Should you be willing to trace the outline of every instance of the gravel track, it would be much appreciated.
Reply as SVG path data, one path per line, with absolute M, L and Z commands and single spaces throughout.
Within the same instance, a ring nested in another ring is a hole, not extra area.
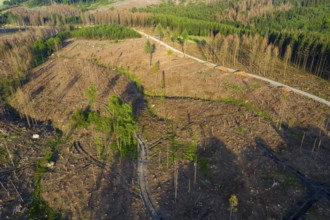
M 283 87 L 288 89 L 296 93 L 304 96 L 321 103 L 326 105 L 330 107 L 330 102 L 317 96 L 292 87 L 275 81 L 270 79 L 253 74 L 249 73 L 246 73 L 248 76 L 259 80 L 264 81 L 275 87 Z M 186 54 L 179 50 L 178 50 L 154 37 L 143 32 L 138 30 L 135 30 L 139 33 L 147 38 L 157 42 L 161 45 L 168 49 L 172 50 L 173 52 L 177 53 L 201 63 L 207 64 L 214 67 L 218 66 L 217 64 L 211 63 L 208 62 L 193 56 Z M 231 72 L 236 72 L 240 70 L 237 70 L 225 67 L 226 68 Z

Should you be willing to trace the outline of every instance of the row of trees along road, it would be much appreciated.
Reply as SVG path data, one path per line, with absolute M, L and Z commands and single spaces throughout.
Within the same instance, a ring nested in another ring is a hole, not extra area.
M 228 62 L 228 60 L 242 60 L 243 63 L 255 64 L 254 60 L 258 60 L 258 57 L 249 58 L 248 61 L 243 58 L 247 56 L 253 56 L 256 45 L 251 45 L 257 41 L 247 40 L 245 39 L 254 39 L 254 35 L 258 39 L 265 39 L 266 44 L 265 48 L 269 47 L 265 52 L 267 56 L 271 50 L 272 52 L 284 61 L 292 64 L 304 70 L 326 79 L 330 79 L 330 38 L 328 37 L 330 32 L 329 17 L 330 4 L 322 0 L 315 1 L 305 0 L 289 0 L 261 1 L 250 1 L 250 5 L 242 1 L 238 1 L 231 4 L 219 3 L 205 4 L 201 3 L 197 4 L 179 5 L 174 5 L 170 2 L 145 9 L 134 9 L 131 11 L 99 11 L 95 13 L 83 12 L 78 14 L 72 9 L 69 16 L 78 16 L 80 19 L 72 19 L 71 22 L 80 22 L 84 25 L 102 25 L 115 23 L 125 26 L 151 27 L 155 28 L 160 24 L 164 29 L 182 36 L 185 30 L 190 35 L 210 37 L 209 47 L 213 50 L 218 50 L 222 47 L 221 51 L 226 51 L 226 41 L 231 41 L 231 38 L 235 39 L 234 44 L 235 48 L 229 48 L 235 52 L 232 56 L 236 59 L 225 56 L 220 62 Z M 32 23 L 39 20 L 37 18 L 33 20 L 29 13 L 19 13 L 11 12 L 18 20 Z M 224 15 L 234 9 L 238 14 L 232 16 Z M 244 13 L 251 13 L 249 19 L 240 19 Z M 219 46 L 217 34 L 228 40 L 222 40 Z M 249 42 L 252 44 L 246 46 L 251 49 L 242 48 L 241 45 L 245 45 Z M 178 39 L 184 49 L 184 44 L 182 40 Z M 261 68 L 257 66 L 258 71 L 266 68 Z M 308 18 L 301 22 L 302 17 Z M 282 22 L 288 28 L 283 28 Z M 252 50 L 252 54 L 246 53 Z M 214 57 L 216 52 L 212 52 Z M 48 19 L 43 17 L 44 21 Z M 200 8 L 199 12 L 196 8 Z

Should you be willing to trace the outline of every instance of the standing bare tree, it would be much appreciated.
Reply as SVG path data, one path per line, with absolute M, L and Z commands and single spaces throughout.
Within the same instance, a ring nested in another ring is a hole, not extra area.
M 224 38 L 220 49 L 220 53 L 222 58 L 222 65 L 225 65 L 226 61 L 227 62 L 228 46 L 228 42 L 226 38 Z
M 235 66 L 236 60 L 238 60 L 238 53 L 240 45 L 240 39 L 237 34 L 234 35 L 233 44 L 233 63 Z
M 264 69 L 263 71 L 265 76 L 265 72 L 270 71 L 272 70 L 270 70 L 271 66 L 271 64 L 272 56 L 271 58 L 272 52 L 271 54 L 272 50 L 272 46 L 273 45 L 269 44 L 266 49 L 265 52 L 264 61 L 265 67 L 264 65 Z
M 152 62 L 152 58 L 153 54 L 155 51 L 155 46 L 156 45 L 152 44 L 151 43 L 148 39 L 146 43 L 145 44 L 145 48 L 144 46 L 145 53 L 149 54 L 150 57 L 149 68 L 151 68 Z
M 272 61 L 271 68 L 271 72 L 274 73 L 275 65 L 279 55 L 279 48 L 276 46 L 275 46 L 272 51 Z
M 285 52 L 284 57 L 284 62 L 285 66 L 284 71 L 284 75 L 286 74 L 287 66 L 288 68 L 288 63 L 290 62 L 292 54 L 292 50 L 290 45 L 288 45 Z

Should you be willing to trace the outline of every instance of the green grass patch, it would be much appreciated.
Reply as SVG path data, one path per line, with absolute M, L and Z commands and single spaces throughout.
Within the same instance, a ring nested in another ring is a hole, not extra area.
M 172 134 L 169 138 L 170 144 L 170 148 L 171 158 L 170 158 L 172 162 L 176 160 L 187 160 L 191 162 L 196 161 L 197 157 L 197 146 L 198 148 L 196 141 L 188 142 L 184 142 L 176 140 L 176 134 L 173 123 L 172 125 L 171 123 L 172 130 Z
M 82 128 L 87 127 L 89 125 L 88 116 L 89 118 L 89 113 L 81 109 L 76 109 L 70 117 L 73 123 L 73 127 Z
M 108 159 L 111 153 L 111 151 L 115 146 L 112 145 L 107 143 L 102 137 L 96 136 L 94 139 L 94 144 L 95 144 L 98 156 L 99 159 L 105 161 Z
M 241 92 L 242 90 L 243 89 L 239 86 L 232 83 L 224 83 L 224 87 L 227 89 L 231 90 L 235 92 Z
M 7 153 L 4 149 L 0 149 L 0 160 L 1 164 L 5 166 L 5 165 L 9 164 L 9 162 L 8 158 L 9 158 Z
M 299 180 L 295 177 L 287 175 L 285 175 L 284 179 L 282 181 L 283 184 L 287 186 L 295 186 L 299 184 Z
M 199 160 L 197 152 L 197 148 L 196 144 L 188 142 L 184 142 L 176 141 L 172 142 L 171 140 L 170 147 L 170 155 L 171 155 L 169 159 L 171 163 L 172 162 L 182 160 L 187 160 L 191 162 L 197 161 L 198 164 L 199 162 Z
M 251 89 L 255 90 L 261 88 L 261 85 L 258 83 L 255 83 L 251 84 L 250 88 L 251 86 Z
M 235 128 L 235 131 L 240 134 L 243 135 L 244 133 L 244 131 L 242 127 L 239 127 Z
M 238 99 L 230 97 L 229 98 L 219 99 L 216 101 L 232 104 L 242 106 L 252 111 L 259 116 L 268 121 L 272 121 L 272 120 L 271 116 L 266 113 L 263 112 L 258 109 L 252 105 L 252 104 L 241 99 Z
M 101 6 L 105 5 L 109 5 L 119 1 L 124 1 L 122 0 L 98 0 L 96 1 L 84 1 L 77 3 L 75 3 L 75 6 L 82 10 L 82 11 L 95 10 L 99 8 Z M 115 8 L 111 7 L 111 11 L 112 10 Z
M 116 70 L 119 74 L 125 75 L 127 78 L 133 82 L 140 92 L 142 91 L 142 86 L 141 82 L 138 78 L 138 77 L 133 74 L 133 73 L 128 70 L 121 67 L 117 67 Z
M 239 105 L 243 105 L 245 104 L 244 100 L 240 99 L 237 99 L 232 97 L 228 97 L 226 98 L 215 100 L 217 101 L 230 104 Z
M 170 142 L 170 155 L 169 160 L 172 164 L 175 161 L 183 160 L 187 160 L 191 162 L 191 163 L 195 163 L 196 162 L 199 169 L 211 182 L 212 178 L 208 172 L 209 163 L 209 159 L 198 155 L 197 146 L 197 145 L 194 141 L 192 142 L 182 142 L 175 140 L 175 136 L 173 136 L 169 138 Z
M 39 219 L 43 220 L 50 220 L 48 219 L 54 220 L 61 219 L 62 215 L 60 210 L 56 210 L 50 207 L 48 203 L 43 199 L 42 194 L 43 189 L 42 186 L 42 177 L 44 173 L 50 171 L 46 164 L 51 161 L 55 160 L 55 157 L 57 157 L 59 148 L 66 142 L 61 139 L 56 139 L 49 142 L 44 146 L 50 150 L 45 156 L 36 163 L 36 169 L 34 179 L 34 191 L 32 195 L 32 202 L 29 207 L 27 211 L 29 218 L 27 219 L 35 220 Z
M 279 182 L 283 186 L 296 186 L 300 184 L 300 180 L 294 176 L 288 173 L 282 172 L 269 171 L 267 174 L 267 177 L 273 180 L 275 180 Z

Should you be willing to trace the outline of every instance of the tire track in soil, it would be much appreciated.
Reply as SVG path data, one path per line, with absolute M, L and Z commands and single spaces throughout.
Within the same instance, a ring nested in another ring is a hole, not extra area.
M 162 219 L 160 213 L 156 211 L 151 198 L 150 199 L 150 194 L 148 185 L 147 174 L 147 165 L 148 161 L 147 157 L 148 155 L 147 150 L 148 150 L 146 145 L 140 135 L 136 135 L 139 143 L 138 148 L 138 180 L 140 188 L 141 197 L 150 216 L 152 220 L 160 220 Z M 103 163 L 93 157 L 87 152 L 86 152 L 79 141 L 74 141 L 73 146 L 77 152 L 85 156 L 86 159 L 93 164 L 103 169 L 107 169 L 106 164 Z M 120 204 L 124 202 L 125 201 L 120 202 L 116 204 Z
M 77 151 L 79 153 L 83 154 L 86 158 L 88 160 L 93 164 L 103 169 L 107 169 L 106 164 L 103 163 L 93 157 L 87 152 L 85 150 L 82 146 L 80 142 L 78 141 L 74 141 L 73 145 L 74 147 Z
M 150 216 L 153 220 L 158 220 L 162 219 L 162 218 L 159 212 L 157 212 L 150 197 L 150 194 L 148 184 L 147 175 L 148 155 L 148 149 L 146 145 L 140 135 L 137 135 L 137 139 L 139 143 L 138 146 L 138 181 L 139 183 L 141 196 L 147 210 Z
M 308 191 L 305 194 L 288 213 L 284 216 L 283 220 L 293 220 L 302 218 L 305 214 L 311 207 L 315 203 L 322 199 L 326 199 L 330 201 L 330 186 L 314 182 L 314 181 L 308 178 L 302 173 L 284 161 L 278 158 L 272 150 L 265 146 L 265 144 L 261 141 L 257 141 L 257 147 L 263 151 L 263 155 L 274 161 L 278 165 L 298 178 L 306 187 Z

